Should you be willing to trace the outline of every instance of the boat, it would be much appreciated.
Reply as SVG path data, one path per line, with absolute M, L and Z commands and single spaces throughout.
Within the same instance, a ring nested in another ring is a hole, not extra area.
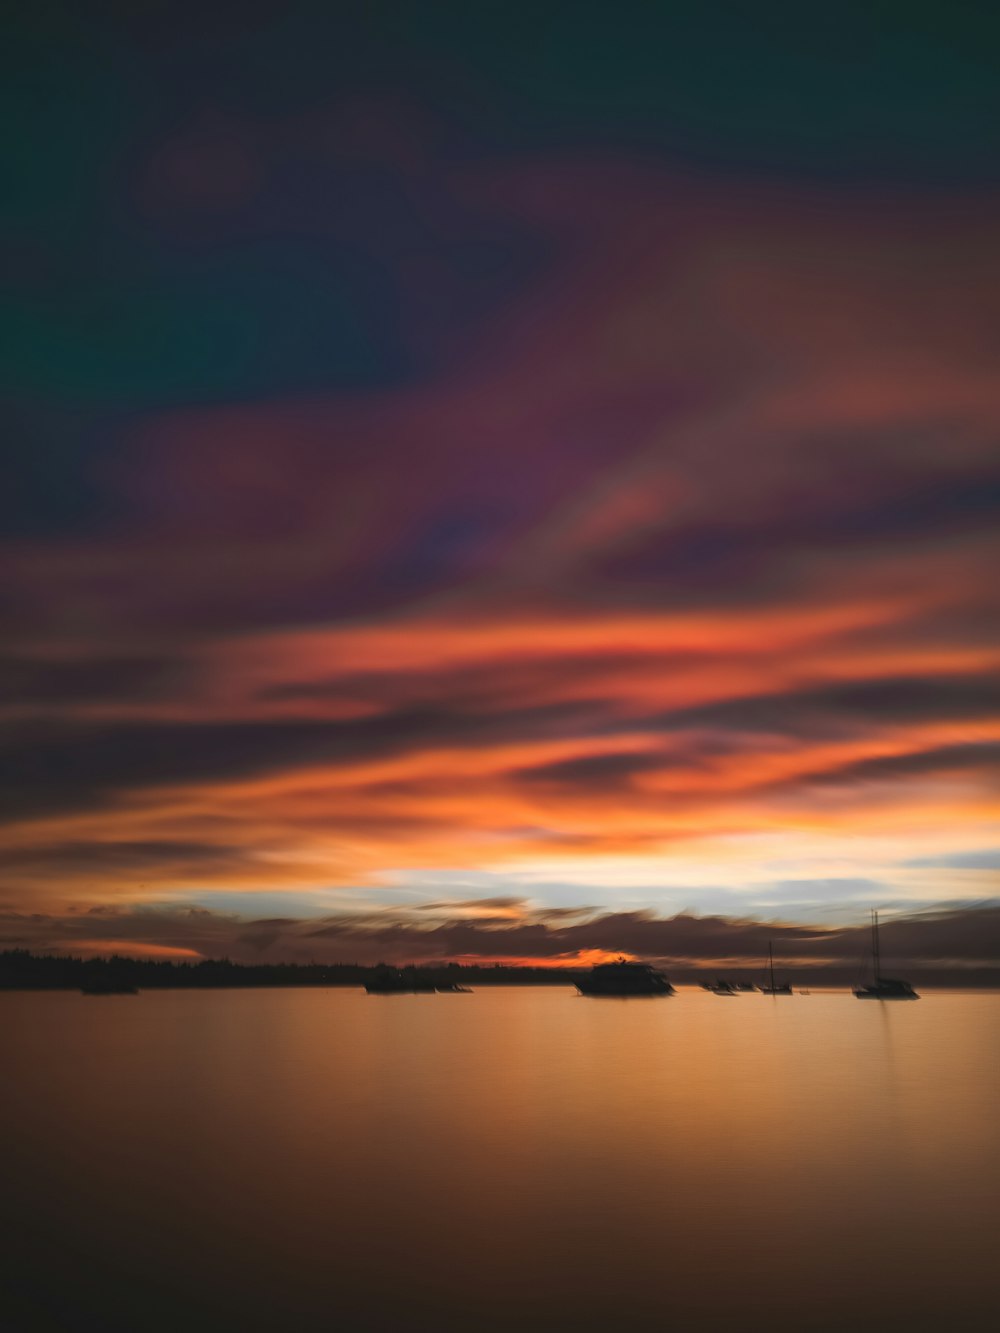
M 375 974 L 365 987 L 367 994 L 394 994 L 435 993 L 438 989 L 434 982 L 412 968 L 400 969 L 386 967 L 378 969 Z
M 713 983 L 704 983 L 704 988 L 714 994 L 725 996 L 733 996 L 739 993 L 736 987 L 730 982 L 723 980 L 718 980 Z
M 462 993 L 464 994 L 473 993 L 470 988 L 457 983 L 446 983 L 435 987 L 437 993 Z
M 630 997 L 671 995 L 675 993 L 672 985 L 665 976 L 648 964 L 620 958 L 614 962 L 596 965 L 588 976 L 578 979 L 576 985 L 582 995 L 593 997 Z
M 773 995 L 792 995 L 792 986 L 788 983 L 775 983 L 773 957 L 773 945 L 769 940 L 768 965 L 768 973 L 767 984 L 760 987 L 762 993 Z
M 902 980 L 883 977 L 881 971 L 879 936 L 878 911 L 873 909 L 872 914 L 872 927 L 873 984 L 855 988 L 853 992 L 856 998 L 884 1000 L 915 1000 L 921 998 L 910 983 Z

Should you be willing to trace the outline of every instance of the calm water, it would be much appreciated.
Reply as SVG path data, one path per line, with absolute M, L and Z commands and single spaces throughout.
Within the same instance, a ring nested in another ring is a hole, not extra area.
M 846 994 L 722 999 L 690 989 L 661 1000 L 586 1000 L 562 989 L 481 990 L 473 995 L 367 997 L 362 991 L 258 990 L 94 998 L 65 993 L 0 995 L 0 1027 L 6 1095 L 0 1108 L 7 1162 L 0 1198 L 8 1276 L 0 1322 L 13 1329 L 325 1329 L 496 1330 L 665 1329 L 870 1330 L 987 1328 L 1000 1314 L 996 1268 L 1000 1133 L 1000 994 L 932 993 L 917 1004 L 859 1003 Z

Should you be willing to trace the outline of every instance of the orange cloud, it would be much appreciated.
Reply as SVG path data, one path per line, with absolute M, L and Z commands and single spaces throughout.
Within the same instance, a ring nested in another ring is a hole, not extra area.
M 455 193 L 537 232 L 558 257 L 449 362 L 394 390 L 175 409 L 136 420 L 106 469 L 118 517 L 90 534 L 9 546 L 13 612 L 5 670 L 15 686 L 5 710 L 5 892 L 14 906 L 143 902 L 215 892 L 383 888 L 416 871 L 551 875 L 572 856 L 600 867 L 622 857 L 667 883 L 683 857 L 735 873 L 734 843 L 793 846 L 807 876 L 833 856 L 880 838 L 879 882 L 901 895 L 915 883 L 895 868 L 907 858 L 985 846 L 995 814 L 999 702 L 996 600 L 999 395 L 988 337 L 1000 312 L 1000 295 L 987 280 L 996 201 L 958 208 L 933 200 L 695 184 L 648 170 L 579 161 L 456 173 Z M 734 891 L 757 894 L 762 872 L 742 863 Z M 619 866 L 603 888 L 607 907 L 628 891 Z M 941 880 L 921 893 L 962 893 Z
M 200 960 L 201 956 L 197 951 L 184 947 L 124 939 L 99 939 L 83 938 L 71 941 L 54 941 L 50 947 L 53 951 L 66 952 L 85 957 L 102 957 L 115 956 L 168 961 Z

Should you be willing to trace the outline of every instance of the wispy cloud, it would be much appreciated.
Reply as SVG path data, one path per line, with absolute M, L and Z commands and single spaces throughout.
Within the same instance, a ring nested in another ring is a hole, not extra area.
M 391 908 L 306 919 L 287 917 L 252 918 L 198 908 L 103 909 L 57 916 L 5 914 L 0 917 L 0 945 L 92 954 L 120 953 L 146 957 L 230 957 L 245 961 L 395 962 L 494 961 L 579 965 L 623 953 L 684 970 L 722 966 L 758 967 L 772 945 L 788 966 L 820 968 L 858 966 L 868 947 L 867 928 L 794 923 L 786 918 L 764 920 L 682 913 L 666 918 L 649 911 L 606 912 L 583 908 L 554 910 L 509 897 L 489 903 L 440 902 L 422 910 Z M 959 977 L 963 969 L 1000 969 L 1000 906 L 987 903 L 890 916 L 883 924 L 883 950 L 898 964 L 934 969 Z
M 987 280 L 996 201 L 788 186 L 710 182 L 585 154 L 542 161 L 430 162 L 436 189 L 460 210 L 520 236 L 538 254 L 459 346 L 444 340 L 418 375 L 375 384 L 150 407 L 121 421 L 92 481 L 107 500 L 81 527 L 7 543 L 6 734 L 0 750 L 6 900 L 21 908 L 139 902 L 182 893 L 383 888 L 408 871 L 556 872 L 569 859 L 660 868 L 665 903 L 684 857 L 756 909 L 780 879 L 887 884 L 892 897 L 941 899 L 958 887 L 918 877 L 990 838 L 999 734 L 995 584 L 1000 403 L 989 339 L 1000 297 Z M 784 876 L 733 862 L 739 840 L 770 861 L 782 841 L 801 858 Z M 627 875 L 607 874 L 601 906 L 628 906 Z M 411 257 L 392 251 L 403 286 Z

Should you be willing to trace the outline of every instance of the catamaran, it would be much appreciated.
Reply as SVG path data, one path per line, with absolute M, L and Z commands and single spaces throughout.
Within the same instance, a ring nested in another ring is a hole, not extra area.
M 872 944 L 874 984 L 857 987 L 853 992 L 856 998 L 867 998 L 883 1000 L 915 1000 L 921 998 L 910 983 L 901 980 L 886 978 L 881 975 L 880 953 L 878 928 L 878 911 L 872 909 Z

